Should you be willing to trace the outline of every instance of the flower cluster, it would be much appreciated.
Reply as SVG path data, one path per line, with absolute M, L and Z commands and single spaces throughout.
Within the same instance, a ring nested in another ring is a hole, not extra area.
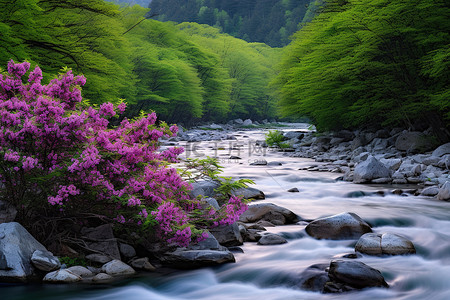
M 36 195 L 44 195 L 43 201 L 68 213 L 99 211 L 121 223 L 133 223 L 142 224 L 148 218 L 156 219 L 159 236 L 170 243 L 185 245 L 206 237 L 200 232 L 192 229 L 188 213 L 199 206 L 189 198 L 190 184 L 183 180 L 174 168 L 169 167 L 169 163 L 175 162 L 184 149 L 175 147 L 160 151 L 159 138 L 175 136 L 179 128 L 156 123 L 156 113 L 151 113 L 131 121 L 125 118 L 115 129 L 110 126 L 109 119 L 125 112 L 126 104 L 105 103 L 96 108 L 82 103 L 81 88 L 86 82 L 84 76 L 74 76 L 70 71 L 55 78 L 47 85 L 41 85 L 42 73 L 39 66 L 29 73 L 28 82 L 21 79 L 29 71 L 30 63 L 16 64 L 10 60 L 7 74 L 0 74 L 0 179 L 5 187 L 4 192 L 12 204 L 23 207 L 27 206 L 38 209 L 45 205 Z M 243 208 L 242 202 L 232 198 L 222 211 L 218 224 L 234 222 Z

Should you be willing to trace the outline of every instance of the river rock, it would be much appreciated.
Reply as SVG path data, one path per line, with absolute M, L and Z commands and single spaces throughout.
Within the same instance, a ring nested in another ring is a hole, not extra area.
M 218 250 L 223 251 L 221 250 L 226 250 L 226 248 L 220 244 L 213 234 L 212 235 L 209 231 L 205 231 L 208 235 L 209 236 L 205 239 L 195 244 L 193 244 L 189 245 L 188 250 Z
M 403 131 L 397 138 L 395 144 L 395 148 L 400 151 L 406 151 L 411 153 L 418 152 L 424 152 L 430 150 L 430 144 L 428 136 L 421 132 L 413 132 Z
M 319 292 L 323 292 L 323 289 L 325 285 L 330 279 L 326 270 L 329 266 L 329 264 L 316 264 L 309 267 L 303 271 L 300 275 L 300 279 L 298 285 L 301 289 L 309 291 Z
M 298 188 L 295 187 L 290 189 L 287 191 L 293 193 L 299 192 Z
M 426 196 L 432 197 L 436 196 L 439 192 L 439 188 L 436 186 L 431 186 L 422 190 L 421 195 Z
M 450 154 L 450 143 L 445 143 L 447 144 L 444 144 L 435 149 L 432 153 L 432 156 L 439 157 L 441 157 L 446 154 Z
M 289 131 L 289 132 L 284 133 L 284 137 L 287 139 L 299 139 L 299 140 L 303 138 L 304 137 L 304 133 L 302 132 L 293 131 Z
M 448 181 L 447 180 L 439 190 L 439 192 L 437 195 L 437 199 L 440 200 L 446 200 L 444 201 L 450 200 L 450 182 Z
M 355 247 L 355 251 L 366 254 L 371 255 L 395 255 L 414 254 L 416 253 L 415 248 L 412 242 L 405 238 L 401 236 L 395 234 L 389 233 L 380 234 L 372 233 L 367 233 L 360 237 Z
M 379 161 L 383 164 L 393 172 L 397 171 L 401 165 L 402 164 L 402 160 L 398 158 L 394 158 L 388 159 L 383 158 Z
M 113 260 L 112 258 L 106 255 L 99 254 L 93 253 L 95 254 L 90 254 L 86 256 L 86 259 L 92 262 L 97 263 L 104 264 Z
M 269 163 L 264 159 L 254 159 L 256 160 L 252 160 L 254 161 L 249 164 L 249 165 L 254 166 L 265 166 Z
M 78 282 L 82 280 L 81 276 L 77 275 L 70 271 L 66 269 L 61 269 L 63 270 L 54 271 L 47 274 L 45 276 L 43 279 L 44 282 L 55 283 L 69 283 Z
M 217 200 L 216 199 L 211 197 L 206 197 L 208 198 L 202 198 L 201 200 L 201 204 L 204 209 L 211 207 L 215 209 L 216 211 L 220 209 L 220 207 Z
M 41 244 L 22 226 L 18 223 L 14 222 L 0 224 L 0 282 L 24 282 L 35 277 L 35 269 L 31 262 L 31 257 L 36 250 L 47 252 L 46 248 Z
M 36 268 L 43 271 L 48 272 L 56 270 L 60 268 L 61 264 L 58 258 L 54 256 L 51 252 L 47 251 L 37 250 L 32 253 L 31 261 Z
M 160 259 L 161 263 L 177 268 L 187 269 L 218 265 L 220 264 L 227 263 L 235 262 L 234 255 L 230 251 L 226 250 L 190 250 L 179 248 L 174 251 L 165 253 Z
M 262 220 L 270 222 L 275 225 L 279 225 L 297 223 L 300 219 L 296 214 L 289 210 L 271 203 L 257 203 L 249 206 L 247 211 L 244 212 L 240 217 L 239 221 L 246 223 L 253 223 Z
M 200 195 L 204 196 L 205 197 L 214 197 L 216 193 L 217 192 L 213 191 L 221 185 L 217 182 L 213 181 L 201 180 L 203 181 L 199 181 L 192 183 L 192 190 L 190 193 L 193 198 L 195 198 Z
M 330 278 L 330 280 L 336 283 L 340 283 L 344 285 L 352 288 L 359 289 L 370 287 L 388 287 L 388 285 L 381 274 L 381 272 L 359 261 L 355 261 L 333 260 L 330 264 L 328 275 Z M 330 286 L 324 288 L 326 292 L 337 292 Z
M 252 120 L 248 119 L 245 120 L 245 122 L 244 120 L 242 125 L 245 126 L 249 126 L 253 124 Z
M 131 267 L 135 268 L 136 269 L 148 271 L 155 271 L 156 269 L 149 261 L 148 257 L 144 257 L 142 258 L 138 258 L 131 261 L 130 262 Z
M 120 259 L 120 253 L 117 240 L 114 236 L 112 226 L 112 224 L 105 224 L 94 228 L 83 228 L 81 232 L 85 240 L 88 247 L 93 250 L 103 253 L 108 256 L 115 259 Z
M 0 200 L 0 224 L 2 223 L 6 223 L 13 222 L 17 214 L 17 211 L 14 206 L 11 205 L 5 201 Z
M 96 275 L 91 280 L 96 283 L 101 283 L 110 282 L 114 280 L 115 279 L 111 276 L 105 273 L 100 273 Z
M 366 160 L 360 163 L 355 167 L 354 171 L 353 182 L 358 183 L 370 182 L 371 180 L 381 178 L 391 178 L 389 169 L 374 157 L 370 155 Z
M 245 188 L 242 188 L 232 191 L 231 194 L 237 196 L 243 196 L 244 199 L 254 199 L 256 200 L 265 199 L 265 194 L 261 191 L 255 188 L 249 187 Z
M 260 245 L 271 245 L 282 244 L 287 243 L 287 240 L 281 236 L 276 234 L 270 233 L 262 236 L 261 237 L 258 242 L 257 244 Z
M 123 243 L 119 243 L 119 250 L 122 257 L 126 259 L 129 259 L 135 256 L 136 256 L 136 250 L 130 245 Z
M 136 273 L 134 269 L 128 265 L 119 260 L 112 260 L 102 266 L 102 272 L 112 276 L 123 276 L 132 275 Z
M 94 273 L 88 269 L 82 266 L 73 266 L 66 269 L 67 270 L 79 276 L 84 277 L 90 277 L 94 276 Z
M 308 234 L 313 237 L 319 239 L 330 239 L 334 240 L 347 239 L 358 239 L 362 235 L 366 233 L 372 232 L 371 227 L 365 222 L 357 215 L 351 212 L 347 212 L 336 215 L 328 217 L 315 220 L 308 224 L 305 229 Z
M 209 229 L 210 233 L 214 236 L 221 245 L 226 246 L 238 246 L 243 244 L 243 239 L 240 233 L 239 228 L 237 223 L 234 223 L 230 225 L 223 225 L 212 228 Z

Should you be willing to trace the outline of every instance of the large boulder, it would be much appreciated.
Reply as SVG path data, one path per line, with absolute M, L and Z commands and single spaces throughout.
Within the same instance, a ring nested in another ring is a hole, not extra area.
M 249 187 L 247 188 L 243 188 L 232 191 L 232 194 L 236 196 L 241 196 L 245 199 L 257 199 L 257 200 L 261 199 L 265 199 L 265 194 L 261 191 L 255 188 Z
M 349 239 L 358 239 L 362 235 L 366 233 L 372 232 L 371 227 L 365 222 L 357 215 L 351 212 L 347 212 L 332 216 L 315 220 L 308 224 L 305 229 L 308 234 L 313 237 L 317 239 L 330 239 L 334 240 Z
M 319 292 L 323 292 L 324 287 L 326 283 L 330 281 L 330 279 L 326 270 L 329 266 L 327 262 L 326 264 L 316 264 L 309 267 L 303 271 L 300 275 L 300 280 L 298 285 L 301 289 L 310 291 Z
M 249 126 L 253 124 L 252 120 L 248 119 L 245 120 L 245 122 L 244 120 L 242 125 L 245 126 Z
M 328 274 L 331 281 L 338 284 L 325 286 L 325 291 L 331 292 L 335 292 L 335 288 L 337 287 L 339 293 L 343 287 L 344 290 L 359 289 L 370 287 L 389 287 L 382 275 L 381 272 L 359 261 L 353 261 L 335 260 L 330 263 Z
M 103 272 L 111 276 L 127 276 L 135 274 L 136 272 L 133 268 L 119 260 L 113 260 L 109 262 L 102 266 L 102 272 Z
M 355 251 L 366 254 L 373 255 L 394 255 L 415 254 L 416 252 L 415 248 L 412 242 L 405 238 L 401 236 L 395 234 L 389 233 L 378 234 L 374 233 L 367 233 L 360 237 L 355 247 Z
M 279 225 L 295 223 L 299 221 L 300 219 L 296 214 L 291 211 L 287 209 L 271 203 L 257 203 L 259 204 L 250 205 L 247 211 L 240 215 L 240 221 L 246 223 L 250 223 L 257 222 L 261 220 L 270 222 L 275 225 Z
M 192 191 L 190 192 L 191 196 L 195 198 L 196 197 L 200 195 L 204 196 L 205 197 L 214 197 L 216 193 L 214 190 L 220 186 L 220 184 L 214 181 L 201 180 L 203 181 L 201 181 L 196 182 L 192 183 Z
M 15 207 L 4 201 L 0 200 L 0 224 L 2 223 L 6 223 L 13 222 L 17 214 L 17 209 L 16 211 Z
M 114 236 L 112 226 L 112 224 L 106 224 L 93 228 L 83 228 L 81 232 L 86 243 L 89 248 L 96 251 L 103 253 L 111 258 L 121 260 L 120 252 L 117 240 Z
M 209 229 L 210 233 L 214 236 L 221 245 L 229 247 L 230 246 L 238 246 L 243 244 L 243 237 L 242 237 L 238 227 L 237 223 L 234 223 L 230 225 L 223 225 L 212 228 Z
M 201 250 L 190 250 L 182 248 L 179 248 L 174 251 L 165 253 L 160 259 L 161 263 L 167 265 L 177 268 L 185 269 L 198 268 L 208 266 L 212 266 L 221 264 L 226 263 L 235 262 L 234 255 L 230 251 L 226 250 L 211 250 L 207 249 Z
M 433 151 L 432 156 L 437 157 L 441 157 L 446 154 L 450 154 L 450 143 L 447 143 L 440 146 Z
M 374 157 L 370 155 L 366 160 L 360 163 L 355 167 L 354 172 L 353 182 L 358 183 L 370 182 L 375 179 L 382 178 L 390 178 L 390 170 L 383 164 Z
M 421 132 L 413 132 L 403 131 L 397 138 L 395 144 L 395 148 L 400 151 L 406 151 L 412 153 L 421 152 L 425 152 L 432 149 L 432 143 L 430 143 L 428 136 Z
M 44 282 L 53 283 L 69 283 L 78 282 L 82 280 L 82 277 L 68 270 L 64 269 L 62 270 L 54 271 L 47 274 L 45 276 L 43 279 Z
M 287 243 L 287 240 L 283 237 L 279 235 L 271 233 L 269 233 L 261 236 L 261 238 L 259 239 L 257 244 L 260 245 L 274 245 Z
M 450 182 L 448 181 L 446 181 L 443 185 L 439 190 L 439 191 L 437 195 L 437 199 L 439 200 L 443 200 L 447 201 L 450 200 Z
M 22 226 L 18 223 L 13 222 L 0 224 L 0 281 L 5 282 L 25 282 L 35 277 L 35 269 L 31 262 L 31 257 L 36 250 L 47 252 L 46 248 L 41 244 Z

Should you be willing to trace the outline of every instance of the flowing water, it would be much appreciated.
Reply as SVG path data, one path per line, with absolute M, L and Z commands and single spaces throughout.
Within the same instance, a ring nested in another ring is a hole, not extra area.
M 402 235 L 413 241 L 417 251 L 417 255 L 376 257 L 363 255 L 359 260 L 381 271 L 391 288 L 372 288 L 344 294 L 324 294 L 302 291 L 295 285 L 301 272 L 312 264 L 329 262 L 338 255 L 353 252 L 355 241 L 314 240 L 306 235 L 302 224 L 266 228 L 272 232 L 279 233 L 289 240 L 287 244 L 270 246 L 259 246 L 253 243 L 246 243 L 242 248 L 245 253 L 235 253 L 236 263 L 222 266 L 191 271 L 178 271 L 165 274 L 152 274 L 107 286 L 67 285 L 47 285 L 4 287 L 0 299 L 101 299 L 109 300 L 120 299 L 132 300 L 136 299 L 215 299 L 258 299 L 263 300 L 284 299 L 450 299 L 450 203 L 424 197 L 400 196 L 389 194 L 385 196 L 375 195 L 353 198 L 347 196 L 349 192 L 360 191 L 369 192 L 393 190 L 393 186 L 359 185 L 335 180 L 339 174 L 302 171 L 298 169 L 317 163 L 307 159 L 285 157 L 280 153 L 261 149 L 253 141 L 263 139 L 264 130 L 235 132 L 236 141 L 204 142 L 195 145 L 195 150 L 187 155 L 217 155 L 225 169 L 224 175 L 252 179 L 266 195 L 266 202 L 271 202 L 290 209 L 306 220 L 327 216 L 347 211 L 356 213 L 373 226 L 373 231 L 378 233 L 389 232 Z M 270 162 L 281 162 L 282 166 L 249 166 L 249 163 L 262 158 Z M 230 146 L 241 150 L 233 150 L 231 154 L 239 156 L 242 160 L 228 160 Z M 286 191 L 294 187 L 299 188 L 300 193 L 290 193 Z M 191 144 L 187 149 L 194 150 Z

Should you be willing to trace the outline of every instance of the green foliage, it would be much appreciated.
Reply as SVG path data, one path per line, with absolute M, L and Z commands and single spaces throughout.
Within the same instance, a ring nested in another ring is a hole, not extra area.
M 311 0 L 207 0 L 200 1 L 196 0 L 153 0 L 149 6 L 158 20 L 163 21 L 188 22 L 196 22 L 201 24 L 205 24 L 219 28 L 224 32 L 239 38 L 252 42 L 258 42 L 265 43 L 274 47 L 281 47 L 289 43 L 289 36 L 298 30 L 298 25 L 302 20 L 307 10 Z
M 450 117 L 449 85 L 449 56 L 450 8 L 441 0 L 390 1 L 384 0 L 354 0 L 348 1 L 332 0 L 320 9 L 320 14 L 295 34 L 293 42 L 285 49 L 280 72 L 275 82 L 281 94 L 280 109 L 282 114 L 298 116 L 305 115 L 310 117 L 319 130 L 361 127 L 399 126 L 418 129 L 431 126 L 438 132 L 449 122 L 443 120 Z
M 78 257 L 71 257 L 65 256 L 63 257 L 58 257 L 58 258 L 61 263 L 61 264 L 65 264 L 68 267 L 77 266 L 81 266 L 85 267 L 88 265 L 86 260 L 82 258 Z
M 285 141 L 285 137 L 283 136 L 283 132 L 282 132 L 278 130 L 269 130 L 269 132 L 265 135 L 266 137 L 266 141 L 267 145 L 272 146 L 270 147 L 275 146 L 279 148 L 287 148 L 291 146 L 289 144 L 284 142 Z
M 233 180 L 232 177 L 220 177 L 220 186 L 214 190 L 220 194 L 224 197 L 229 197 L 232 193 L 234 191 L 239 190 L 237 189 L 247 188 L 249 183 L 250 184 L 255 184 L 253 180 L 247 179 L 243 179 Z

